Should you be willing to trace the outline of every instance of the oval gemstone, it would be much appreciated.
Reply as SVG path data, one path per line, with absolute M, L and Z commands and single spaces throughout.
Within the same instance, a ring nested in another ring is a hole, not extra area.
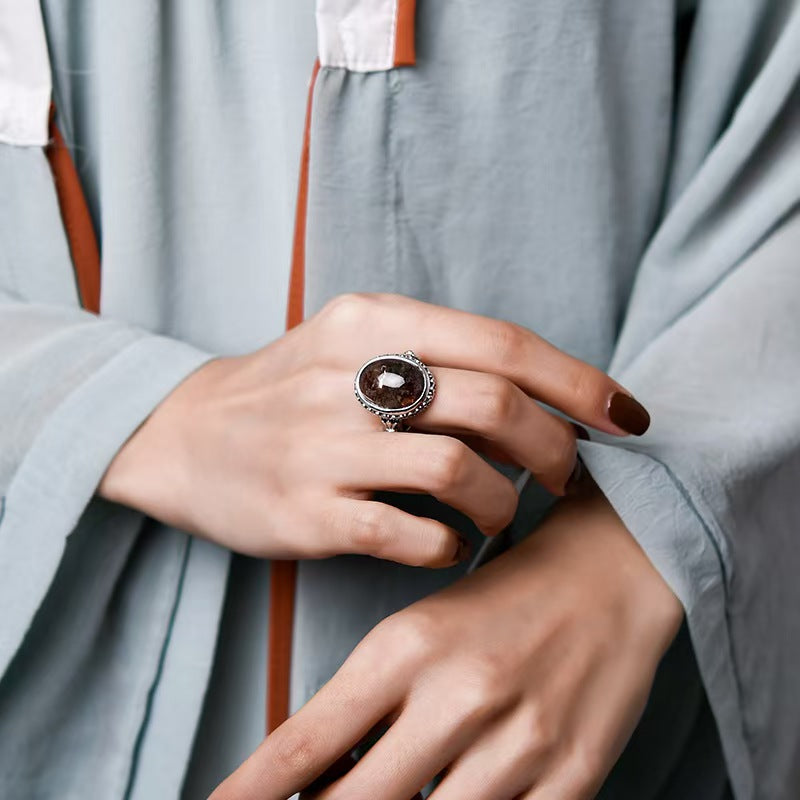
M 421 368 L 409 362 L 400 359 L 384 358 L 371 363 L 362 371 L 359 381 L 359 389 L 363 396 L 373 404 L 387 410 L 396 410 L 410 406 L 423 397 L 425 389 L 425 377 Z

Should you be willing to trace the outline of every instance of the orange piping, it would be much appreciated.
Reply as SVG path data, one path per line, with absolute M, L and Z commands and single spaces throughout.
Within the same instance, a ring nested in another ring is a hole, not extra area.
M 91 218 L 77 171 L 60 131 L 55 122 L 55 108 L 51 104 L 49 124 L 49 142 L 45 150 L 53 176 L 63 223 L 68 241 L 81 305 L 87 310 L 96 313 L 100 312 L 100 296 L 101 274 L 99 249 Z
M 415 37 L 415 18 L 416 4 L 415 0 L 397 0 L 397 16 L 394 59 L 393 63 L 395 67 L 404 66 L 413 66 L 416 62 Z
M 266 708 L 266 723 L 267 733 L 271 732 L 287 719 L 289 712 L 289 692 L 297 565 L 296 561 L 272 560 L 271 567 L 269 621 L 268 641 L 269 645 Z M 308 94 L 296 210 L 293 248 L 288 297 L 286 324 L 287 331 L 301 323 L 304 315 L 305 267 L 305 249 L 310 151 L 310 130 L 313 92 L 320 66 L 318 59 L 314 65 Z

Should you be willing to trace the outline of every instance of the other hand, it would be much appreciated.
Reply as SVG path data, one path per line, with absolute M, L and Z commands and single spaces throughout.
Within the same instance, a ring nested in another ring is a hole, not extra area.
M 337 296 L 315 315 L 254 354 L 213 359 L 187 378 L 160 404 L 115 456 L 98 488 L 101 496 L 139 509 L 153 517 L 248 555 L 277 558 L 320 558 L 342 553 L 363 553 L 414 565 L 449 566 L 465 554 L 458 532 L 436 520 L 413 515 L 373 499 L 376 490 L 427 493 L 467 514 L 486 535 L 497 534 L 514 516 L 518 497 L 511 482 L 477 453 L 482 450 L 524 466 L 550 491 L 562 495 L 576 463 L 575 428 L 535 402 L 542 401 L 583 423 L 616 435 L 646 427 L 647 414 L 619 385 L 601 371 L 567 355 L 519 325 L 390 294 L 347 294 Z M 412 420 L 414 431 L 387 435 L 379 418 L 360 407 L 353 394 L 354 373 L 368 357 L 412 349 L 433 371 L 438 387 L 432 404 Z
M 333 678 L 301 709 L 271 734 L 251 757 L 213 793 L 211 800 L 283 800 L 309 784 L 383 719 L 394 719 L 388 730 L 345 775 L 312 796 L 317 800 L 408 800 L 439 773 L 445 776 L 429 800 L 586 800 L 593 798 L 622 750 L 643 711 L 659 661 L 679 629 L 683 614 L 680 603 L 593 483 L 586 494 L 560 502 L 552 515 L 523 543 L 467 577 L 385 619 L 360 643 Z

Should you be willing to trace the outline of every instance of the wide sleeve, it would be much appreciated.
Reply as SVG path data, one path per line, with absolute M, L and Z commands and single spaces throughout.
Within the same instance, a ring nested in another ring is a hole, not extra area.
M 97 485 L 117 450 L 153 409 L 181 380 L 213 356 L 186 343 L 115 320 L 85 312 L 79 308 L 72 265 L 49 166 L 41 148 L 0 145 L 0 606 L 3 620 L 0 630 L 0 676 L 4 673 L 19 647 L 56 573 L 67 539 L 95 493 Z
M 736 798 L 792 799 L 800 785 L 800 386 L 800 10 L 793 3 L 740 4 L 740 8 L 700 3 L 685 63 L 675 130 L 674 165 L 663 218 L 643 256 L 610 372 L 650 408 L 653 425 L 643 438 L 579 443 L 588 469 L 637 540 L 682 601 L 704 685 L 717 723 Z

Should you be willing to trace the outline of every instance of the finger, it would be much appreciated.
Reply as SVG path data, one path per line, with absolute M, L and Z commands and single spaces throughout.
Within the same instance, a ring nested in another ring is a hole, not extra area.
M 632 665 L 629 669 L 615 669 L 610 680 L 594 680 L 580 701 L 583 719 L 578 737 L 562 736 L 553 759 L 532 789 L 522 796 L 522 800 L 594 800 L 614 764 L 619 757 L 644 707 L 652 679 L 643 679 L 640 667 Z M 632 704 L 630 694 L 637 698 Z
M 435 400 L 426 410 L 411 420 L 413 430 L 452 433 L 472 432 L 478 434 L 494 444 L 531 472 L 537 481 L 554 494 L 563 495 L 567 483 L 575 468 L 577 455 L 576 430 L 572 423 L 550 413 L 507 378 L 491 373 L 437 367 L 432 369 L 438 386 Z
M 299 793 L 299 800 L 316 800 L 320 792 L 325 789 L 346 774 L 354 767 L 358 760 L 356 754 L 357 748 L 353 748 L 339 758 L 323 772 L 320 776 L 316 778 Z
M 330 465 L 332 479 L 341 486 L 356 489 L 371 489 L 424 492 L 461 511 L 473 520 L 480 530 L 490 536 L 498 533 L 514 518 L 519 498 L 512 482 L 460 440 L 449 436 L 408 432 L 388 434 L 383 430 L 349 434 L 348 446 L 337 448 L 336 463 Z
M 537 729 L 531 716 L 523 708 L 519 708 L 516 712 L 499 720 L 488 730 L 448 768 L 447 775 L 428 800 L 511 800 L 530 787 L 536 778 L 544 772 L 553 749 Z
M 548 773 L 536 786 L 523 796 L 523 800 L 594 800 L 613 766 L 621 754 L 645 706 L 652 682 L 654 666 L 642 667 L 641 662 L 632 659 L 620 668 L 619 664 L 604 680 L 594 679 L 588 686 L 580 702 L 583 720 L 577 737 L 563 737 L 557 759 L 548 768 Z
M 477 452 L 484 455 L 496 462 L 517 466 L 520 466 L 518 461 L 497 445 L 478 435 L 468 434 L 449 434 L 456 436 Z
M 425 786 L 469 745 L 486 718 L 486 713 L 477 713 L 467 694 L 464 705 L 456 702 L 455 694 L 450 693 L 446 701 L 421 703 L 407 708 L 388 731 L 347 774 L 333 786 L 319 795 L 319 800 L 336 800 L 340 798 L 373 797 L 383 800 L 407 800 Z
M 399 710 L 396 709 L 369 732 L 359 744 L 338 760 L 299 794 L 299 800 L 318 800 L 320 793 L 349 772 L 356 764 L 363 753 L 382 736 L 399 715 Z M 411 800 L 423 800 L 422 795 L 418 794 Z
M 470 557 L 470 545 L 456 530 L 438 520 L 414 515 L 389 504 L 377 501 L 337 497 L 330 501 L 326 511 L 324 536 L 329 548 L 329 555 L 344 553 L 359 553 L 414 566 L 449 567 Z
M 602 784 L 576 770 L 557 771 L 552 776 L 533 786 L 513 800 L 594 800 L 600 790 Z
M 330 306 L 328 319 L 334 328 L 360 332 L 365 359 L 377 352 L 404 351 L 410 347 L 426 364 L 500 374 L 520 386 L 525 392 L 582 423 L 613 434 L 643 434 L 649 425 L 649 415 L 627 390 L 599 369 L 565 353 L 522 325 L 443 306 L 396 294 L 380 293 L 353 293 L 339 296 Z M 335 348 L 331 355 L 341 363 L 342 353 L 351 354 L 350 348 Z
M 309 785 L 338 759 L 344 755 L 401 702 L 405 684 L 398 676 L 401 665 L 398 659 L 387 659 L 381 648 L 366 645 L 366 638 L 354 650 L 336 674 L 299 710 L 265 739 L 259 747 L 234 773 L 215 790 L 208 800 L 284 800 Z

